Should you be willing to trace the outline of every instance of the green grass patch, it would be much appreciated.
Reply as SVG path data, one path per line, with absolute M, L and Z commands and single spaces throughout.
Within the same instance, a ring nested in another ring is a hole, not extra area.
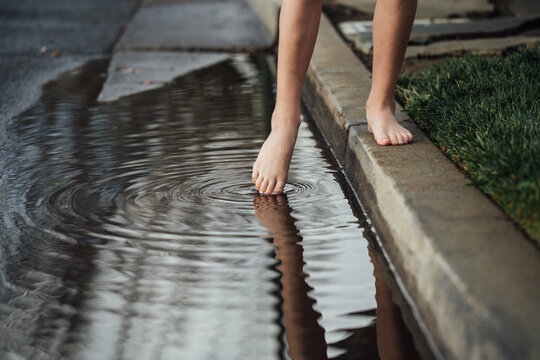
M 443 152 L 470 176 L 471 183 L 488 195 L 532 238 L 540 243 L 540 43 L 528 48 L 522 47 L 501 57 L 491 57 L 467 56 L 459 58 L 452 58 L 435 68 L 427 70 L 417 76 L 402 75 L 398 82 L 398 96 L 405 105 L 405 110 Z

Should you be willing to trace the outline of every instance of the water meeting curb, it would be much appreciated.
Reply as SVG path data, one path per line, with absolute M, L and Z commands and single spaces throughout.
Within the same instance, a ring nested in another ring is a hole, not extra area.
M 323 15 L 313 56 L 309 68 L 302 98 L 328 143 L 336 159 L 372 220 L 382 249 L 411 306 L 435 358 L 458 359 L 540 359 L 540 313 L 537 308 L 540 297 L 540 252 L 491 200 L 474 187 L 468 185 L 468 181 L 398 106 L 399 121 L 414 134 L 414 143 L 403 146 L 378 146 L 368 132 L 364 107 L 370 88 L 370 73 L 343 41 L 328 19 Z M 265 23 L 271 23 L 278 13 L 267 13 Z

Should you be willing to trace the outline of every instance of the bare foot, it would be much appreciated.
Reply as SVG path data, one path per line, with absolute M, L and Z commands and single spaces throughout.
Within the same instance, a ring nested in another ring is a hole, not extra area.
M 253 166 L 252 179 L 258 192 L 265 195 L 282 193 L 288 176 L 288 171 L 294 148 L 300 122 L 300 116 L 298 115 L 295 120 L 286 119 L 286 121 L 274 113 L 272 120 L 272 130 L 268 137 L 263 144 L 256 160 Z
M 376 142 L 380 145 L 399 145 L 409 143 L 413 140 L 413 135 L 406 129 L 400 125 L 398 123 L 395 117 L 395 106 L 388 107 L 388 106 L 377 107 L 368 105 L 366 112 L 369 132 L 373 134 Z

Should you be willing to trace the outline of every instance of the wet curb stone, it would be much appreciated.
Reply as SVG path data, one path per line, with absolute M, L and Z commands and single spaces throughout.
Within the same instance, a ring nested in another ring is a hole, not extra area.
M 370 87 L 370 74 L 343 41 L 324 14 L 304 88 L 304 101 L 332 149 L 333 153 L 366 209 L 376 228 L 381 246 L 415 314 L 436 358 L 457 359 L 540 359 L 540 313 L 537 308 L 540 297 L 540 252 L 506 216 L 498 207 L 477 189 L 467 185 L 468 181 L 411 120 L 398 108 L 400 122 L 414 134 L 415 142 L 405 146 L 378 146 L 368 132 L 364 106 Z M 263 16 L 278 16 L 274 13 Z

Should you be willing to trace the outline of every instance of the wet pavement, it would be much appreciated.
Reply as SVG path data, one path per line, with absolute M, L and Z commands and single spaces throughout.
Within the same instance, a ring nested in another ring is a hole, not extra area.
M 125 96 L 161 87 L 176 78 L 191 72 L 211 65 L 222 61 L 231 55 L 227 53 L 205 52 L 161 52 L 139 51 L 123 51 L 115 54 L 109 64 L 107 80 L 106 80 L 98 97 L 98 101 L 106 102 L 113 101 Z
M 302 122 L 285 196 L 257 196 L 250 179 L 250 168 L 268 131 L 274 84 L 263 59 L 240 54 L 206 69 L 183 76 L 166 87 L 105 104 L 96 102 L 107 63 L 96 61 L 50 84 L 37 104 L 8 123 L 7 154 L 0 162 L 1 260 L 0 339 L 4 356 L 17 354 L 25 358 L 153 359 L 194 358 L 306 358 L 377 359 L 373 268 L 368 255 L 368 222 L 355 216 L 337 178 L 338 172 L 306 123 Z
M 22 54 L 33 55 L 56 52 L 60 55 L 73 54 L 79 55 L 84 54 L 88 55 L 109 53 L 122 29 L 123 24 L 128 20 L 136 5 L 136 0 L 96 0 L 86 1 L 76 0 L 72 1 L 52 0 L 46 2 L 38 1 L 30 1 L 4 0 L 0 6 L 0 31 L 3 35 L 0 39 L 0 54 Z
M 37 0 L 3 0 L 0 5 L 0 69 L 0 139 L 5 137 L 5 123 L 39 99 L 42 86 L 65 72 L 81 67 L 88 60 L 110 56 L 113 46 L 136 7 L 136 0 L 120 0 L 112 2 L 107 0 L 75 0 L 71 1 L 53 0 L 45 2 Z M 0 144 L 0 156 L 2 156 L 2 144 Z

